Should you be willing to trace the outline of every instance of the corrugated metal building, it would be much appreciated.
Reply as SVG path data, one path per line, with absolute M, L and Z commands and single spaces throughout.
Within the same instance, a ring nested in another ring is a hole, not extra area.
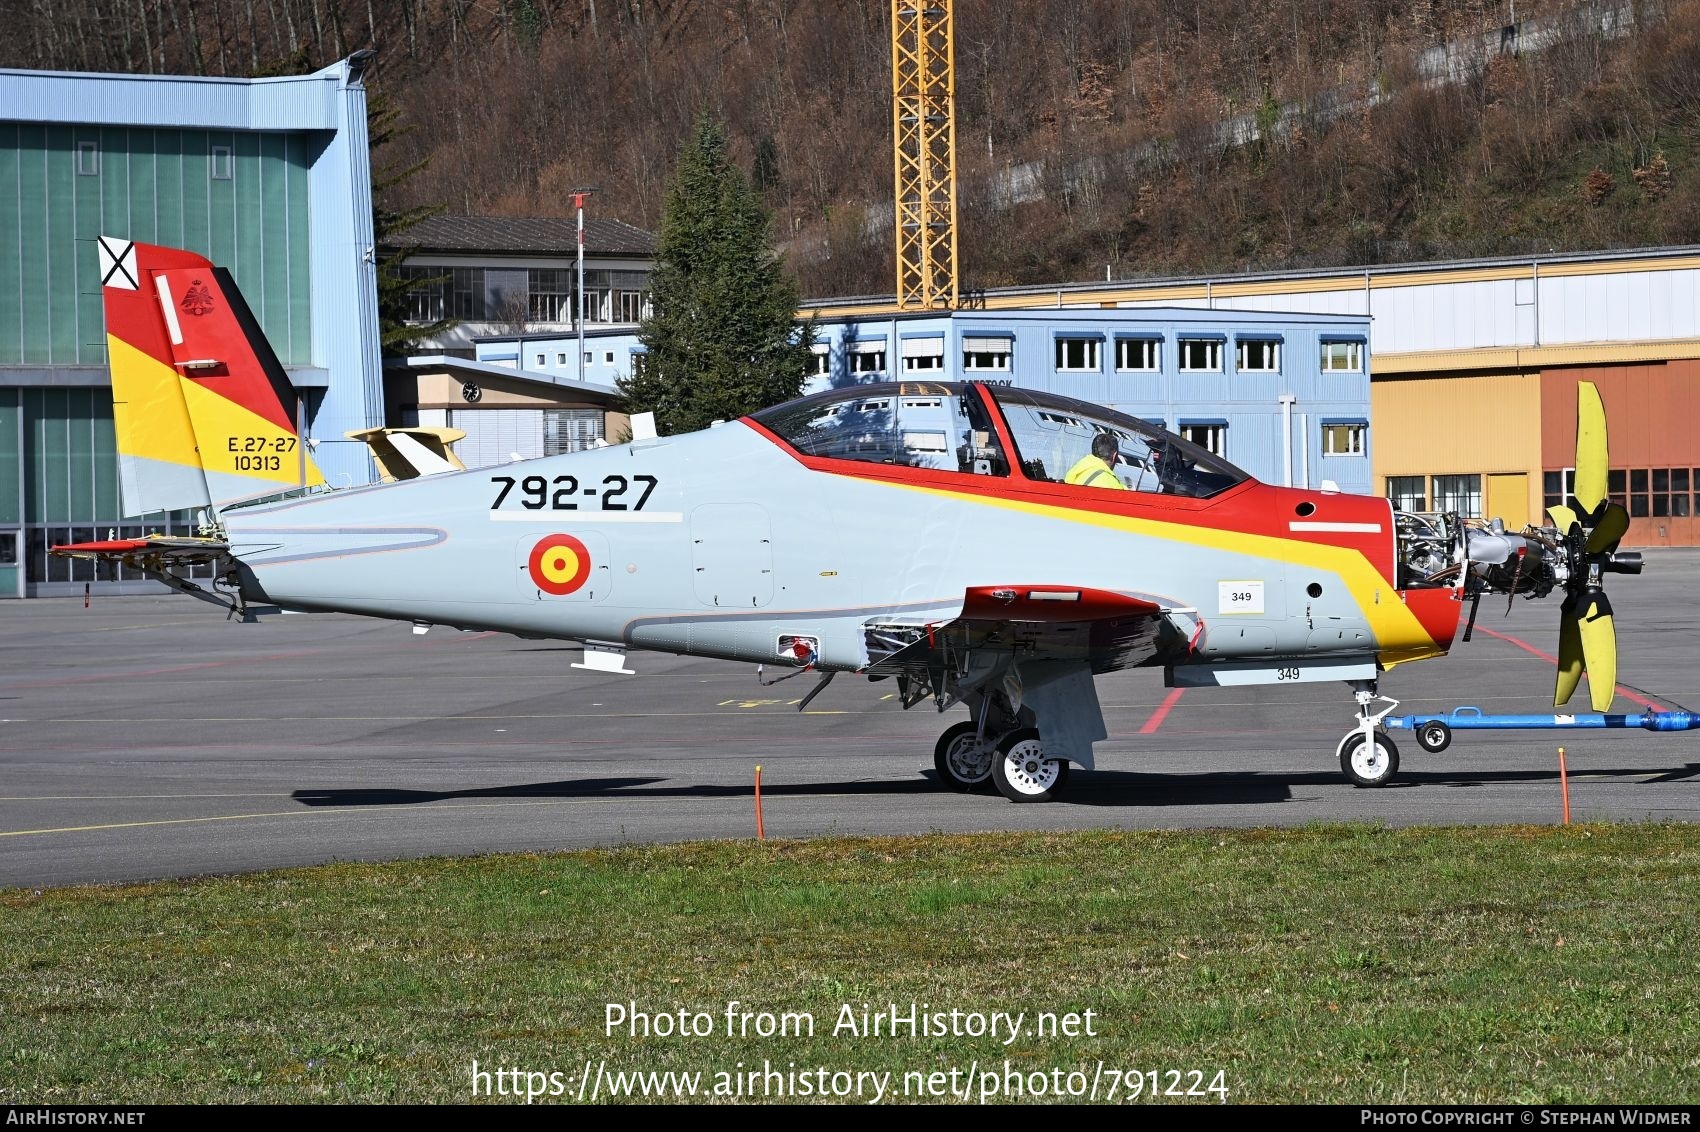
M 903 379 L 980 380 L 1046 390 L 1116 408 L 1171 429 L 1224 456 L 1266 482 L 1318 485 L 1331 480 L 1343 491 L 1370 492 L 1372 437 L 1369 425 L 1368 320 L 1358 315 L 1243 312 L 1173 307 L 1117 310 L 1063 308 L 902 314 L 818 321 L 813 373 L 806 392 L 834 385 Z M 478 340 L 478 360 L 489 365 L 510 366 L 542 379 L 573 370 L 575 338 L 529 335 Z M 643 350 L 633 332 L 587 338 L 587 378 L 612 386 L 636 366 Z
M 1611 424 L 1611 495 L 1631 511 L 1631 545 L 1700 545 L 1700 441 L 1689 426 L 1700 407 L 1700 248 L 1666 248 L 1463 262 L 996 290 L 972 297 L 984 309 L 1185 307 L 1218 310 L 1347 314 L 1370 318 L 1374 487 L 1410 508 L 1455 507 L 1471 515 L 1531 520 L 1567 492 L 1574 449 L 1575 382 L 1583 379 L 1599 383 Z M 820 303 L 811 309 L 828 319 L 878 319 L 891 309 L 890 298 Z
M 95 240 L 100 234 L 188 248 L 230 268 L 304 402 L 319 464 L 333 482 L 364 483 L 371 477 L 367 450 L 342 433 L 383 423 L 383 396 L 374 277 L 365 98 L 357 65 L 341 63 L 307 76 L 254 80 L 0 70 L 0 597 L 75 591 L 95 579 L 92 565 L 48 557 L 47 546 L 109 531 L 185 530 L 191 517 L 164 514 L 128 521 L 121 517 Z

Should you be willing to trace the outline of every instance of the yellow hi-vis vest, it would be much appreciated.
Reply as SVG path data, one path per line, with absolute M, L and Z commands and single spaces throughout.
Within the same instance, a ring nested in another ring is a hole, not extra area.
M 1126 486 L 1115 475 L 1110 465 L 1102 459 L 1089 453 L 1074 464 L 1065 475 L 1065 482 L 1071 484 L 1126 490 Z

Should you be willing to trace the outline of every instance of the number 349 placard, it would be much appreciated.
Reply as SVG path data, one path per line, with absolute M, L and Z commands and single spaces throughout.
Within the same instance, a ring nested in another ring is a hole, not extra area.
M 1263 614 L 1265 610 L 1264 584 L 1262 580 L 1219 581 L 1218 614 Z

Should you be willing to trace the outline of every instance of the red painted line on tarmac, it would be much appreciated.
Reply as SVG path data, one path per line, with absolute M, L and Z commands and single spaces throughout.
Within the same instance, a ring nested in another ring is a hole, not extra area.
M 1558 658 L 1515 637 L 1477 625 L 1477 630 L 1495 638 L 1512 644 L 1556 666 L 1558 662 Z M 1648 698 L 1620 684 L 1615 688 L 1618 694 L 1657 713 L 1662 713 L 1669 710 Z
M 1139 730 L 1142 735 L 1155 733 L 1162 725 L 1168 715 L 1180 698 L 1185 689 L 1181 688 L 1172 689 Z

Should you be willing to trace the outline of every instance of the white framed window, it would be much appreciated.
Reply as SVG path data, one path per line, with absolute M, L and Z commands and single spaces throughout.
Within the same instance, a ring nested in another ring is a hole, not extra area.
M 527 271 L 527 305 L 530 322 L 573 322 L 571 272 L 563 269 L 534 269 Z
M 944 337 L 910 338 L 902 340 L 900 347 L 904 372 L 942 372 L 944 368 Z
M 1322 427 L 1322 451 L 1325 456 L 1364 456 L 1366 451 L 1368 425 L 1364 422 L 1325 422 Z
M 1543 511 L 1564 504 L 1574 492 L 1574 467 L 1544 471 L 1543 476 Z M 1613 501 L 1622 504 L 1626 489 L 1622 469 L 1608 473 L 1608 489 Z M 1687 490 L 1688 481 L 1685 472 L 1679 490 Z
M 563 366 L 567 365 L 567 361 L 568 355 L 564 352 L 557 352 L 557 366 Z
M 830 346 L 822 344 L 811 347 L 811 352 L 806 372 L 807 376 L 826 376 L 830 374 L 831 368 Z
M 1281 341 L 1272 339 L 1238 339 L 1236 343 L 1236 371 L 1244 373 L 1276 373 L 1280 371 Z
M 1363 369 L 1362 362 L 1362 352 L 1363 344 L 1361 340 L 1349 340 L 1331 341 L 1325 340 L 1320 343 L 1319 369 L 1323 372 L 1361 373 Z
M 585 364 L 589 364 L 593 363 L 593 353 L 587 350 L 583 355 L 583 360 Z
M 1221 372 L 1223 340 L 1214 338 L 1191 338 L 1183 337 L 1178 340 L 1179 354 L 1179 370 L 1187 372 Z
M 968 371 L 993 372 L 1009 372 L 1011 368 L 1012 340 L 1004 337 L 965 337 L 963 341 L 963 370 Z
M 1117 338 L 1116 343 L 1116 371 L 1121 372 L 1154 372 L 1160 369 L 1160 356 L 1161 338 Z
M 614 364 L 615 355 L 613 351 L 606 351 L 604 357 L 605 364 L 610 365 Z
M 885 342 L 857 343 L 852 345 L 849 355 L 850 372 L 856 374 L 886 373 L 886 351 Z
M 542 367 L 546 365 L 546 354 L 540 352 L 535 355 L 537 367 Z
M 215 145 L 210 148 L 210 175 L 213 180 L 233 180 L 233 163 L 232 148 L 228 146 L 219 146 Z
M 1056 341 L 1056 370 L 1060 372 L 1096 372 L 1100 370 L 1100 359 L 1101 339 L 1094 337 L 1058 337 Z
M 82 141 L 77 143 L 76 152 L 76 173 L 80 176 L 95 176 L 99 174 L 100 166 L 100 153 L 98 143 L 94 141 Z
M 1362 456 L 1367 448 L 1370 426 L 1361 420 L 1333 420 L 1323 423 L 1323 456 Z
M 1214 455 L 1225 456 L 1227 425 L 1219 423 L 1189 423 L 1183 422 L 1178 433 L 1181 437 L 1204 448 Z

